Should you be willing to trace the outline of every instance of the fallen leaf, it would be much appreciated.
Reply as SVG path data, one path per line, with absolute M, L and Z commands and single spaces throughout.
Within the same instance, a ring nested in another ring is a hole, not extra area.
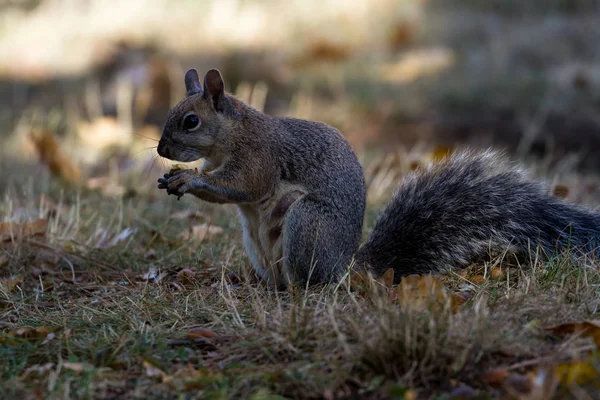
M 45 235 L 48 225 L 48 219 L 37 219 L 37 220 L 20 223 L 4 222 L 0 222 L 0 242 L 23 239 L 29 237 Z
M 4 254 L 2 255 L 0 255 L 0 267 L 2 267 L 8 264 L 9 260 L 8 256 Z
M 511 373 L 505 368 L 495 368 L 485 372 L 483 376 L 483 380 L 487 383 L 491 385 L 498 385 L 502 383 Z
M 24 281 L 23 277 L 19 276 L 20 277 L 11 277 L 4 279 L 3 278 L 0 282 L 0 286 L 3 290 L 4 291 L 10 293 L 16 291 L 18 287 L 20 287 L 23 285 Z
M 379 280 L 387 289 L 391 289 L 393 285 L 394 279 L 394 271 L 392 268 L 388 268 L 390 269 L 386 270 Z
M 439 146 L 433 150 L 430 156 L 430 159 L 435 162 L 440 162 L 447 158 L 452 152 L 452 148 L 445 146 Z
M 402 308 L 410 308 L 419 310 L 426 309 L 430 309 L 433 311 L 438 311 L 445 305 L 449 305 L 452 310 L 452 303 L 451 296 L 448 295 L 444 286 L 438 279 L 430 275 L 410 275 L 403 278 L 398 286 L 390 292 L 390 300 L 397 302 Z
M 93 369 L 92 365 L 87 363 L 73 362 L 65 362 L 62 364 L 62 368 L 78 373 L 89 371 Z
M 186 209 L 188 210 L 178 211 L 172 214 L 171 216 L 173 219 L 182 220 L 194 220 L 205 221 L 208 219 L 206 215 L 200 212 L 201 211 Z
M 204 328 L 194 328 L 189 331 L 186 336 L 187 339 L 194 339 L 209 338 L 213 338 L 217 336 L 218 336 L 214 331 Z
M 191 240 L 202 242 L 205 238 L 214 236 L 222 234 L 224 231 L 222 227 L 211 225 L 204 223 L 204 224 L 192 226 L 190 230 L 181 234 L 180 237 L 181 239 L 186 241 Z
M 465 303 L 473 296 L 471 293 L 467 292 L 456 292 L 451 295 L 451 306 L 452 310 L 454 313 L 458 312 L 461 306 Z
M 591 320 L 578 323 L 567 323 L 549 327 L 543 328 L 546 330 L 558 335 L 573 334 L 579 334 L 584 336 L 591 337 L 594 341 L 597 348 L 600 348 L 600 320 Z
M 505 271 L 503 268 L 497 267 L 491 269 L 491 274 L 490 274 L 493 279 L 501 279 L 505 277 L 506 275 Z
M 63 154 L 53 133 L 48 131 L 44 131 L 37 134 L 31 134 L 30 137 L 36 148 L 39 157 L 42 162 L 47 165 L 52 174 L 57 177 L 72 183 L 80 181 L 81 177 L 81 170 L 68 157 Z
M 482 275 L 476 275 L 469 278 L 469 281 L 477 284 L 482 283 L 487 279 Z
M 555 372 L 560 382 L 565 385 L 582 384 L 595 380 L 598 380 L 599 372 L 594 366 L 592 362 L 578 361 L 560 364 L 555 367 Z
M 162 377 L 166 376 L 166 373 L 154 362 L 150 360 L 146 359 L 143 360 L 143 365 L 145 369 L 146 375 L 149 377 Z
M 569 189 L 567 186 L 563 185 L 556 185 L 553 189 L 553 194 L 555 197 L 562 198 L 562 199 L 567 198 L 567 197 L 569 193 Z

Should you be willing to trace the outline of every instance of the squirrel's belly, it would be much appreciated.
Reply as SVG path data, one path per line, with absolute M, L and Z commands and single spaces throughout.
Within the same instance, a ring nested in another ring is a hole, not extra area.
M 290 278 L 285 270 L 283 245 L 285 230 L 285 216 L 290 207 L 307 192 L 301 186 L 284 183 L 277 190 L 274 195 L 258 204 L 248 205 L 238 205 L 244 231 L 244 246 L 254 268 L 261 278 L 278 286 L 282 284 L 287 284 Z

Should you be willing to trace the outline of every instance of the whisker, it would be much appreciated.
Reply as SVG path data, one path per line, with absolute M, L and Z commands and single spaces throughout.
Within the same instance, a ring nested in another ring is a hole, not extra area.
M 139 151 L 133 154 L 132 157 L 134 157 L 140 154 L 140 153 L 154 149 L 157 149 L 157 146 L 152 146 L 154 147 L 150 147 L 142 149 Z
M 150 140 L 157 142 L 159 142 L 159 139 L 154 138 L 145 136 L 137 133 L 135 135 L 145 139 Z
M 144 180 L 148 180 L 150 177 L 150 175 L 155 165 L 157 160 L 158 160 L 159 156 L 157 153 L 152 159 L 151 161 L 148 161 L 147 165 L 150 165 L 149 168 L 144 168 L 144 170 L 142 173 L 142 179 Z

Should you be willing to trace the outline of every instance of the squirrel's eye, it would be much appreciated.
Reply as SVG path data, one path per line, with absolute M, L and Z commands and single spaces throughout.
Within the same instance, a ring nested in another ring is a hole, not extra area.
M 190 113 L 186 115 L 185 114 L 183 121 L 183 127 L 184 129 L 189 131 L 193 131 L 199 128 L 200 124 L 200 120 L 198 116 L 194 113 Z

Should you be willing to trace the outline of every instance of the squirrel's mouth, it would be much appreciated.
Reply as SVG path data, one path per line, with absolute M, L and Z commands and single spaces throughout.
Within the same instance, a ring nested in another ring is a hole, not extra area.
M 175 146 L 168 144 L 164 141 L 162 139 L 157 146 L 157 151 L 160 156 L 168 159 L 173 161 L 186 162 L 190 162 L 198 160 L 204 157 L 203 154 L 196 149 L 192 148 L 179 146 L 175 145 Z

